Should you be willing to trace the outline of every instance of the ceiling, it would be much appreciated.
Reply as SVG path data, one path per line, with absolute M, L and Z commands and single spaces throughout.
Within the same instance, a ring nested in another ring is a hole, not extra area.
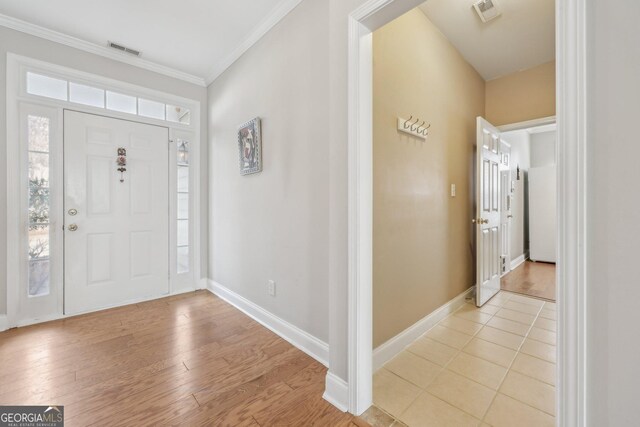
M 103 47 L 110 41 L 141 51 L 141 59 L 193 76 L 195 81 L 209 82 L 215 78 L 277 22 L 298 4 L 300 0 L 122 0 L 97 1 L 77 0 L 30 0 L 26 1 L 0 0 L 0 14 L 6 15 L 0 24 L 20 29 L 6 18 L 11 17 Z M 114 50 L 117 55 L 129 55 L 118 52 Z M 43 32 L 26 31 L 38 34 Z
M 490 80 L 551 61 L 555 58 L 555 0 L 495 0 L 503 15 L 483 24 L 473 7 L 476 0 L 429 0 L 419 7 L 485 80 Z

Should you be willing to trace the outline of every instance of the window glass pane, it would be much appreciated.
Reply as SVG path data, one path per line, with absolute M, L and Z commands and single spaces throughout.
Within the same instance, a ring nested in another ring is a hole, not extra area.
M 49 222 L 50 191 L 47 184 L 40 180 L 33 180 L 29 179 L 29 206 L 28 210 L 30 230 L 40 227 L 43 224 L 48 224 Z
M 179 274 L 188 273 L 189 271 L 189 246 L 183 247 L 177 247 L 177 273 Z
M 28 150 L 34 151 L 49 152 L 49 118 L 29 115 L 28 118 Z
M 131 96 L 109 91 L 107 91 L 107 108 L 114 111 L 126 112 L 127 113 L 136 114 L 136 97 Z
M 138 98 L 138 114 L 141 116 L 163 120 L 165 119 L 165 104 L 159 102 L 148 100 L 142 98 Z
M 177 219 L 189 219 L 189 193 L 178 193 L 177 198 Z
M 102 89 L 70 82 L 69 85 L 69 93 L 70 101 L 85 105 L 104 108 L 104 90 Z
M 46 76 L 30 72 L 27 72 L 26 80 L 27 82 L 27 93 L 40 96 L 62 100 L 67 100 L 67 81 Z
M 186 124 L 190 124 L 190 110 L 183 107 L 172 105 L 166 104 L 166 120 L 168 121 Z
M 189 244 L 189 220 L 177 220 L 177 246 L 185 246 Z
M 49 294 L 50 281 L 49 278 L 50 274 L 49 261 L 49 226 L 41 226 L 35 227 L 31 226 L 29 232 L 29 251 L 28 296 L 39 296 Z
M 49 179 L 49 156 L 47 153 L 29 152 L 29 180 L 37 180 L 42 183 L 40 184 L 48 187 Z
M 188 141 L 180 139 L 176 139 L 177 151 L 177 161 L 179 165 L 189 165 L 190 145 Z
M 177 192 L 189 192 L 189 168 L 186 166 L 178 166 L 177 171 Z
M 41 296 L 48 295 L 50 291 L 50 264 L 49 259 L 45 259 L 41 260 L 29 261 L 29 273 L 28 271 L 29 284 L 28 295 L 33 297 L 36 296 Z

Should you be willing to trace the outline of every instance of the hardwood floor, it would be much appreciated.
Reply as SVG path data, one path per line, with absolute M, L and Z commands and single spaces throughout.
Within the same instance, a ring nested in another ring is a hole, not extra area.
M 277 425 L 362 426 L 367 424 L 338 410 L 322 399 L 326 368 L 270 331 L 207 291 L 206 290 L 7 331 L 0 334 L 0 405 L 52 404 L 64 405 L 66 426 L 113 425 L 169 425 L 272 426 Z
M 555 301 L 556 295 L 556 264 L 527 261 L 522 264 L 501 279 L 501 289 L 544 299 Z

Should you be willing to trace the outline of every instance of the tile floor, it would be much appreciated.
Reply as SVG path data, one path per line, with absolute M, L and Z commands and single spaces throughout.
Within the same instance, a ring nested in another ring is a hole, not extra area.
M 363 417 L 374 426 L 491 426 L 498 427 L 555 426 L 556 311 L 554 303 L 502 291 L 481 308 L 469 302 L 440 322 L 374 374 L 374 407 Z

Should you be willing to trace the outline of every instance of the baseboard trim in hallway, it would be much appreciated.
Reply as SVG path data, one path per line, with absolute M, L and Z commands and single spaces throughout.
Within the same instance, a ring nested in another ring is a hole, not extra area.
M 209 280 L 208 285 L 208 290 L 222 299 L 235 307 L 291 344 L 315 359 L 319 362 L 328 367 L 329 352 L 329 348 L 328 344 L 284 320 L 213 280 Z
M 373 354 L 373 371 L 375 372 L 387 362 L 404 350 L 405 348 L 430 329 L 441 320 L 464 304 L 467 297 L 473 295 L 475 285 L 468 289 L 441 306 L 400 333 L 374 349 Z

